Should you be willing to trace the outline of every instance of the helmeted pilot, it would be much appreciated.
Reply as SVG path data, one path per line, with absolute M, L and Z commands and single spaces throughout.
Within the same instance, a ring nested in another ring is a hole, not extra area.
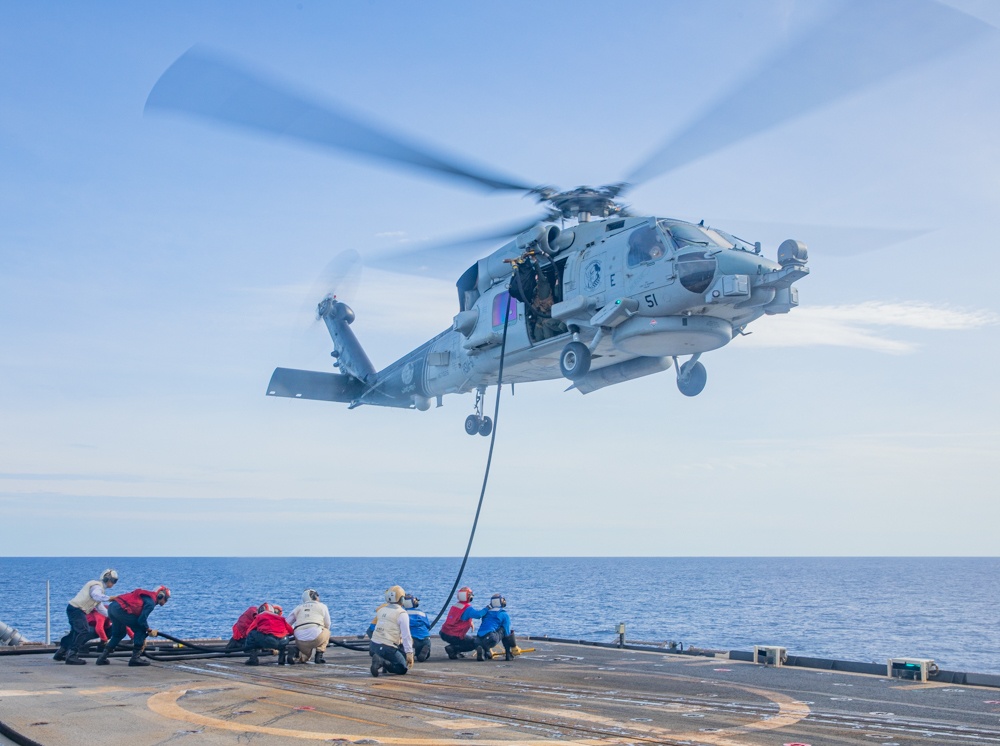
M 372 676 L 377 677 L 382 673 L 405 674 L 414 663 L 413 643 L 410 631 L 410 618 L 401 604 L 406 594 L 402 587 L 394 585 L 385 592 L 386 604 L 379 609 L 376 615 L 375 625 L 370 644 L 371 663 L 370 670 Z

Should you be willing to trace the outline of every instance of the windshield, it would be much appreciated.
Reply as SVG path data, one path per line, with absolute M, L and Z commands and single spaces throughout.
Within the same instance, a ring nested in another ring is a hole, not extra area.
M 713 229 L 679 221 L 669 220 L 658 220 L 658 226 L 672 238 L 678 247 L 688 246 L 692 245 L 710 247 L 731 248 L 735 245 Z

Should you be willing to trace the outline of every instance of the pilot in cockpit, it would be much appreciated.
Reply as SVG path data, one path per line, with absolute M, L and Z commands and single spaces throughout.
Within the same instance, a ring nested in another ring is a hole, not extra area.
M 648 225 L 636 229 L 629 238 L 629 246 L 628 265 L 633 266 L 645 262 L 657 260 L 665 254 L 665 248 L 659 234 L 654 226 Z

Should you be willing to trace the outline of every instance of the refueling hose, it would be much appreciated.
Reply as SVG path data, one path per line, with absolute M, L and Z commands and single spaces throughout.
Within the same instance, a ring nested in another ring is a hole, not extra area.
M 490 472 L 497 430 L 499 408 L 501 396 L 505 351 L 509 320 L 510 302 L 506 306 L 498 374 L 497 391 L 490 444 L 481 491 L 474 520 L 466 550 L 454 584 L 441 609 L 429 627 L 434 628 L 445 613 L 460 583 L 469 556 L 476 531 Z

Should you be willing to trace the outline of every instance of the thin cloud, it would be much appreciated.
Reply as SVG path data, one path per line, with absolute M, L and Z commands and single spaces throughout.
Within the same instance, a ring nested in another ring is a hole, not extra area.
M 891 354 L 904 354 L 914 352 L 919 346 L 914 342 L 895 338 L 891 331 L 901 328 L 931 331 L 953 331 L 968 330 L 998 324 L 1000 317 L 991 311 L 962 309 L 949 306 L 918 302 L 869 301 L 856 304 L 797 308 L 786 316 L 766 317 L 753 324 L 751 329 L 754 333 L 747 340 L 751 345 L 766 347 L 817 346 L 832 346 L 871 350 Z

